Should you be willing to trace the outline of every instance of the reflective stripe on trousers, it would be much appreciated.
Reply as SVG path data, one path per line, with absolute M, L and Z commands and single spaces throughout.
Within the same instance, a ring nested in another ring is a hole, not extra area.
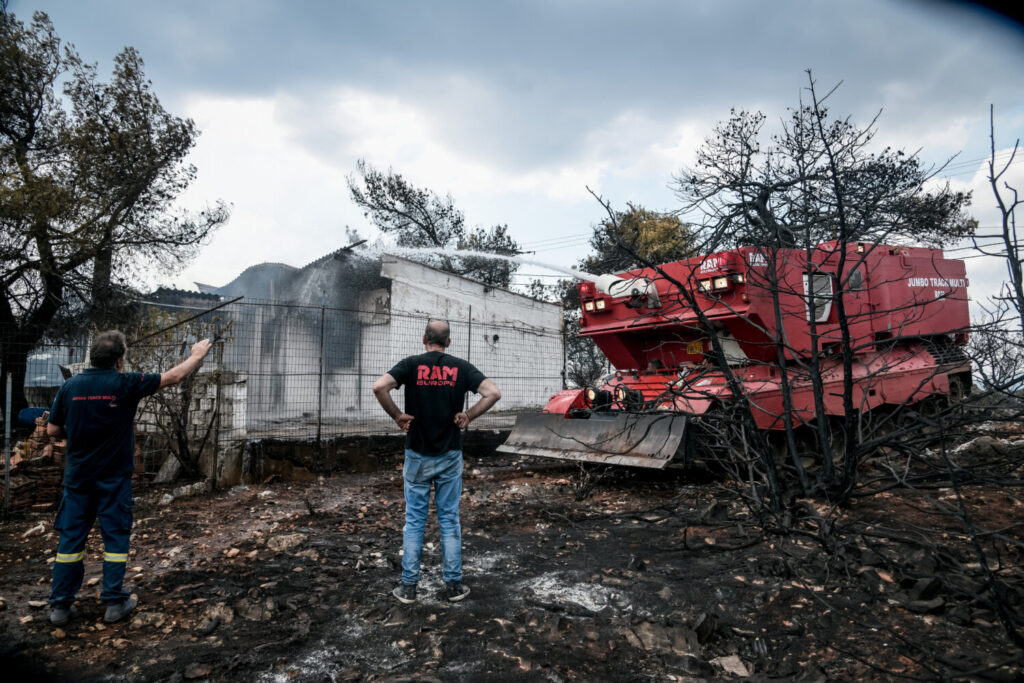
M 84 572 L 84 550 L 89 533 L 96 519 L 100 521 L 101 532 L 105 549 L 101 598 L 107 604 L 117 604 L 130 596 L 122 589 L 128 555 L 133 511 L 131 476 L 117 478 L 65 486 L 64 493 L 56 517 L 54 528 L 60 532 L 60 539 L 53 571 L 53 579 L 50 601 L 53 605 L 67 606 L 73 603 L 82 583 Z

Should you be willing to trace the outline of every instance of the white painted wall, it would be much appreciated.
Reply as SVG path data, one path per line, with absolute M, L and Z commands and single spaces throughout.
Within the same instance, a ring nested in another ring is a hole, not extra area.
M 407 355 L 423 352 L 421 340 L 427 318 L 434 317 L 449 319 L 452 330 L 450 353 L 470 361 L 499 386 L 504 396 L 496 409 L 503 411 L 539 408 L 562 387 L 563 347 L 561 305 L 542 302 L 501 289 L 495 288 L 395 256 L 384 255 L 380 274 L 391 281 L 391 307 L 390 341 L 387 368 Z M 472 326 L 464 322 L 472 318 Z
M 326 309 L 325 358 L 341 350 L 330 345 L 354 344 L 343 356 L 352 363 L 325 363 L 321 402 L 317 398 L 320 309 L 315 307 L 254 307 L 224 314 L 233 317 L 235 342 L 227 348 L 226 366 L 248 372 L 249 417 L 258 430 L 306 431 L 320 409 L 323 434 L 366 430 L 379 431 L 386 418 L 371 390 L 373 381 L 404 357 L 423 352 L 422 335 L 428 318 L 448 319 L 452 328 L 451 353 L 470 361 L 501 388 L 503 396 L 497 412 L 539 409 L 562 385 L 563 346 L 561 306 L 484 285 L 395 256 L 383 256 L 380 274 L 389 281 L 389 287 L 360 293 L 358 315 Z M 352 320 L 341 327 L 330 322 L 346 316 Z M 404 391 L 393 394 L 401 407 Z

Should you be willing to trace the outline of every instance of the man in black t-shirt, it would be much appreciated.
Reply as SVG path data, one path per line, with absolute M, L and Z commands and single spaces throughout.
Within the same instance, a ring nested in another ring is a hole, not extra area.
M 442 321 L 429 321 L 423 339 L 426 353 L 403 359 L 374 383 L 373 391 L 384 409 L 406 433 L 405 462 L 403 470 L 406 516 L 403 538 L 402 578 L 392 594 L 403 603 L 414 603 L 420 570 L 420 561 L 432 485 L 441 535 L 443 573 L 448 601 L 459 601 L 468 595 L 470 589 L 463 584 L 459 511 L 463 468 L 461 432 L 471 421 L 491 408 L 501 397 L 499 389 L 474 366 L 444 352 L 451 343 L 449 325 Z M 400 410 L 390 395 L 391 390 L 405 385 L 405 411 Z M 462 410 L 467 390 L 479 393 L 482 399 L 466 411 Z

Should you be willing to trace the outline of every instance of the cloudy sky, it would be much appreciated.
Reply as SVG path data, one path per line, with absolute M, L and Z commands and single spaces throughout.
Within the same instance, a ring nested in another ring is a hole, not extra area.
M 620 208 L 630 201 L 659 211 L 677 208 L 669 183 L 715 124 L 733 108 L 762 110 L 774 122 L 796 104 L 810 67 L 823 87 L 842 82 L 831 109 L 864 124 L 881 109 L 877 140 L 915 152 L 934 164 L 958 156 L 941 176 L 959 188 L 975 189 L 973 213 L 985 227 L 994 225 L 998 215 L 983 176 L 989 151 L 989 104 L 995 105 L 997 142 L 1007 148 L 1024 130 L 1024 31 L 1017 23 L 970 4 L 930 1 L 870 0 L 842 3 L 806 0 L 533 0 L 360 2 L 229 0 L 10 0 L 10 10 L 25 20 L 37 9 L 49 13 L 59 34 L 108 74 L 113 56 L 127 44 L 140 50 L 159 98 L 172 113 L 193 118 L 203 133 L 191 158 L 200 176 L 184 200 L 192 207 L 220 198 L 233 204 L 233 215 L 191 267 L 172 279 L 175 285 L 189 287 L 194 280 L 223 285 L 254 262 L 275 261 L 300 266 L 346 243 L 345 225 L 373 238 L 376 233 L 351 203 L 344 180 L 360 159 L 401 172 L 415 183 L 454 197 L 470 225 L 507 224 L 513 236 L 540 259 L 566 267 L 583 256 L 591 227 L 603 211 L 586 190 L 589 185 Z M 1002 273 L 977 257 L 969 262 L 973 283 L 991 289 Z M 1012 168 L 1016 184 L 1024 190 L 1024 159 Z M 551 273 L 529 264 L 522 273 Z

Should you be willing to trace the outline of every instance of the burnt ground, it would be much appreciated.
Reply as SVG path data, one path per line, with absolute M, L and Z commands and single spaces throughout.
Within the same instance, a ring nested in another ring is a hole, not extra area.
M 895 489 L 859 500 L 833 520 L 841 542 L 827 554 L 811 533 L 764 534 L 725 483 L 696 475 L 614 471 L 581 503 L 573 499 L 574 465 L 468 453 L 462 510 L 466 580 L 473 593 L 456 605 L 440 599 L 439 532 L 431 516 L 419 603 L 403 607 L 389 595 L 398 580 L 403 508 L 398 459 L 385 460 L 376 472 L 337 475 L 314 482 L 255 485 L 160 505 L 161 489 L 138 491 L 128 582 L 141 602 L 136 616 L 126 623 L 104 626 L 98 598 L 101 544 L 97 531 L 91 536 L 79 618 L 61 630 L 48 625 L 45 605 L 56 543 L 51 513 L 25 516 L 0 524 L 0 584 L 3 661 L 6 679 L 319 681 L 370 680 L 632 681 L 749 678 L 756 680 L 887 680 L 901 676 L 928 680 L 974 670 L 973 680 L 1021 680 L 1021 660 L 995 615 L 974 597 L 984 592 L 983 571 L 958 518 L 941 510 L 956 492 Z M 1019 527 L 1024 504 L 1012 494 L 987 486 L 963 491 L 974 523 L 1011 541 L 985 547 L 992 570 L 1008 584 L 1020 587 Z M 1010 590 L 1004 598 L 1020 606 L 1020 594 Z

